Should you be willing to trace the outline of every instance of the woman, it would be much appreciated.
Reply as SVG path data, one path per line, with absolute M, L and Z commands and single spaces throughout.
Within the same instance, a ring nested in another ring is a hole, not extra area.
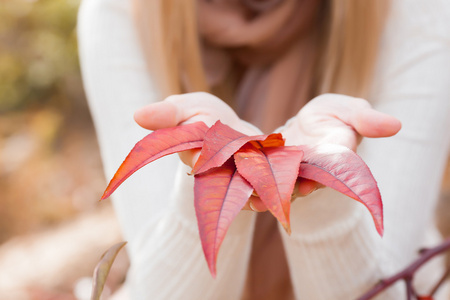
M 424 3 L 418 0 L 374 1 L 334 1 L 304 0 L 267 1 L 245 0 L 137 1 L 133 4 L 123 0 L 92 0 L 83 2 L 79 18 L 80 52 L 85 86 L 99 137 L 107 178 L 111 177 L 133 145 L 145 134 L 132 122 L 132 114 L 141 126 L 151 130 L 201 120 L 210 125 L 218 119 L 238 130 L 248 133 L 281 131 L 289 144 L 339 143 L 356 150 L 369 166 L 378 182 L 384 202 L 385 234 L 382 239 L 377 235 L 369 215 L 361 205 L 327 188 L 314 191 L 315 184 L 302 184 L 299 192 L 305 196 L 296 200 L 291 209 L 292 235 L 287 237 L 266 214 L 243 211 L 233 223 L 221 248 L 216 279 L 211 278 L 202 254 L 193 207 L 192 178 L 185 174 L 190 170 L 173 156 L 154 163 L 137 173 L 117 191 L 113 201 L 127 241 L 131 264 L 128 282 L 130 296 L 134 299 L 323 299 L 355 299 L 382 278 L 392 274 L 411 262 L 419 248 L 439 242 L 439 237 L 432 221 L 444 164 L 448 154 L 449 126 L 450 33 L 446 21 L 450 15 L 450 4 L 443 0 Z M 441 275 L 438 261 L 417 277 L 417 289 L 428 288 Z M 405 297 L 404 287 L 397 285 L 384 293 L 380 299 L 401 299 Z M 246 208 L 259 211 L 266 208 L 253 197 Z M 225 101 L 206 93 L 175 95 L 157 103 L 167 95 L 207 90 Z M 197 154 L 191 151 L 182 157 L 188 166 L 194 162 Z M 399 119 L 403 127 L 398 135 L 386 139 L 364 139 L 394 135 L 400 128 Z

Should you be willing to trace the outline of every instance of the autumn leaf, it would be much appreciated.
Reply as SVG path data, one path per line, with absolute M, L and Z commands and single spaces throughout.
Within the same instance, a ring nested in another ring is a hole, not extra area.
M 300 168 L 299 177 L 315 181 L 334 189 L 360 202 L 365 205 L 371 214 L 378 232 L 382 237 L 383 233 L 383 207 L 380 193 L 376 182 L 369 168 L 359 156 L 351 150 L 343 146 L 334 144 L 325 144 L 314 146 L 299 146 L 304 152 L 304 156 Z
M 251 195 L 253 188 L 237 171 L 232 159 L 219 168 L 214 168 L 207 172 L 195 176 L 194 193 L 194 202 L 202 246 L 212 276 L 215 277 L 216 271 L 216 263 L 218 252 L 227 231 L 233 220 L 242 209 Z
M 224 163 L 237 151 L 247 143 L 251 141 L 255 142 L 260 141 L 261 145 L 272 146 L 281 146 L 285 144 L 281 134 L 259 135 L 253 136 L 249 136 L 235 130 L 219 121 L 217 121 L 206 133 L 204 140 L 204 145 L 202 148 L 201 153 L 192 171 L 193 174 L 198 174 L 206 171 L 212 168 L 221 166 Z
M 164 156 L 175 153 L 191 149 L 201 148 L 203 144 L 203 139 L 208 128 L 203 122 L 197 122 L 195 123 L 157 130 L 151 133 L 138 142 L 128 155 L 113 177 L 105 191 L 101 199 L 106 199 L 130 176 L 139 169 L 144 166 Z
M 292 194 L 298 175 L 298 169 L 304 153 L 295 146 L 275 147 L 257 149 L 252 145 L 248 145 L 238 151 L 234 156 L 235 161 L 238 171 L 253 187 L 262 201 L 268 209 L 279 221 L 290 235 L 290 207 Z
M 258 149 L 261 148 L 279 147 L 285 145 L 285 141 L 281 133 L 273 133 L 271 134 L 263 136 L 268 138 L 262 139 L 253 139 L 249 142 Z
M 383 234 L 383 215 L 381 198 L 376 182 L 367 166 L 359 156 L 351 150 L 339 145 L 297 146 L 284 146 L 284 140 L 281 134 L 247 136 L 218 121 L 209 129 L 201 122 L 155 131 L 136 144 L 118 170 L 109 184 L 101 199 L 107 198 L 120 184 L 141 167 L 163 156 L 190 149 L 202 148 L 199 158 L 191 173 L 195 175 L 194 180 L 194 203 L 202 246 L 211 274 L 215 278 L 217 255 L 226 233 L 233 220 L 246 204 L 254 189 L 262 201 L 283 226 L 290 234 L 290 205 L 295 183 L 299 178 L 309 179 L 330 187 L 362 203 L 369 209 L 379 234 Z

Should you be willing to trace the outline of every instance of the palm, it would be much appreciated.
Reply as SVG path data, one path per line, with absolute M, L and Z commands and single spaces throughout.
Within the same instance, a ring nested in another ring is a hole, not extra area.
M 366 100 L 341 95 L 325 94 L 312 100 L 293 118 L 279 130 L 286 139 L 286 145 L 299 145 L 306 144 L 310 145 L 326 143 L 341 144 L 355 151 L 361 137 L 385 137 L 393 135 L 399 130 L 401 126 L 399 121 L 393 117 L 373 110 Z M 224 123 L 241 132 L 250 135 L 262 134 L 259 129 L 240 119 L 229 106 L 219 99 L 207 93 L 191 93 L 170 97 L 162 102 L 152 104 L 138 111 L 135 115 L 135 119 L 138 124 L 147 129 L 153 130 L 201 121 L 210 126 L 220 119 Z M 302 180 L 297 187 L 298 195 L 307 195 L 318 187 L 317 183 L 307 180 Z M 180 157 L 186 165 L 194 166 L 199 154 L 199 150 L 190 150 L 180 153 Z M 267 209 L 258 197 L 252 196 L 244 209 L 252 209 L 263 211 Z
M 393 117 L 373 110 L 366 100 L 340 95 L 327 94 L 318 97 L 312 100 L 293 118 L 279 131 L 286 137 L 286 144 L 293 145 L 308 144 L 308 145 L 328 143 L 343 145 L 355 151 L 362 137 L 384 137 L 391 136 L 398 132 L 401 126 L 399 121 Z

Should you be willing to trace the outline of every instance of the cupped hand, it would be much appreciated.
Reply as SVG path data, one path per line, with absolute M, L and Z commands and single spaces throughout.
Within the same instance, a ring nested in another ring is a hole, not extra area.
M 289 120 L 286 124 L 278 130 L 286 140 L 286 145 L 293 145 L 331 143 L 343 145 L 355 151 L 357 146 L 363 137 L 388 137 L 396 134 L 401 129 L 401 123 L 396 118 L 374 110 L 367 101 L 357 98 L 334 94 L 325 94 L 315 98 L 302 108 L 297 115 Z M 202 121 L 208 126 L 212 126 L 218 120 L 236 130 L 249 135 L 257 135 L 262 134 L 260 130 L 251 124 L 240 119 L 228 105 L 218 98 L 208 93 L 199 92 L 170 96 L 163 101 L 146 106 L 136 112 L 134 117 L 136 122 L 145 129 L 154 130 Z M 302 180 L 297 183 L 292 199 L 306 195 L 321 187 L 318 183 L 308 180 Z M 190 150 L 180 153 L 180 157 L 184 163 L 192 167 L 197 160 L 200 153 L 200 150 Z M 259 211 L 268 210 L 257 195 L 252 195 L 244 208 Z
M 201 92 L 178 95 L 174 95 L 167 98 L 164 101 L 151 104 L 144 107 L 137 111 L 134 116 L 135 121 L 142 127 L 150 130 L 154 130 L 202 121 L 210 127 L 218 120 L 236 130 L 248 135 L 259 135 L 263 133 L 256 127 L 240 119 L 232 109 L 228 105 L 218 98 L 210 94 Z M 179 153 L 181 160 L 190 167 L 194 166 L 201 151 L 200 150 L 190 150 Z M 258 197 L 252 195 L 243 209 L 247 210 L 264 211 L 268 210 Z
M 233 110 L 233 109 L 220 99 L 208 93 L 200 92 L 169 96 L 163 101 L 148 105 L 135 112 L 134 119 L 141 127 L 151 130 L 155 130 L 165 128 L 202 121 L 209 127 L 213 125 L 218 120 L 236 130 L 248 135 L 257 135 L 262 134 L 258 128 L 240 119 Z M 200 153 L 200 150 L 190 150 L 180 153 L 180 157 L 185 164 L 191 167 L 195 164 Z
M 401 122 L 393 116 L 374 110 L 366 100 L 359 98 L 336 94 L 324 94 L 313 99 L 309 102 L 300 110 L 296 116 L 289 120 L 285 126 L 281 127 L 278 131 L 282 133 L 286 140 L 286 145 L 311 145 L 327 143 L 338 144 L 345 146 L 355 151 L 363 136 L 364 137 L 376 138 L 394 136 L 401 128 Z
M 399 120 L 394 117 L 384 113 L 374 110 L 366 100 L 343 95 L 333 94 L 324 94 L 313 99 L 300 110 L 297 115 L 289 120 L 286 124 L 277 131 L 281 133 L 286 140 L 286 145 L 312 145 L 328 143 L 343 145 L 355 151 L 358 145 L 363 137 L 375 138 L 388 137 L 395 135 L 401 128 L 401 124 Z M 319 184 L 306 180 L 301 180 L 298 184 L 297 191 L 300 196 L 308 194 L 321 187 Z

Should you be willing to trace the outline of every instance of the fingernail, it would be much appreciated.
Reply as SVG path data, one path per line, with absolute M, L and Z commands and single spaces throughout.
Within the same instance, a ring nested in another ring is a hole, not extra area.
M 252 202 L 250 202 L 249 206 L 252 211 L 257 212 L 259 211 L 254 207 L 254 206 Z

